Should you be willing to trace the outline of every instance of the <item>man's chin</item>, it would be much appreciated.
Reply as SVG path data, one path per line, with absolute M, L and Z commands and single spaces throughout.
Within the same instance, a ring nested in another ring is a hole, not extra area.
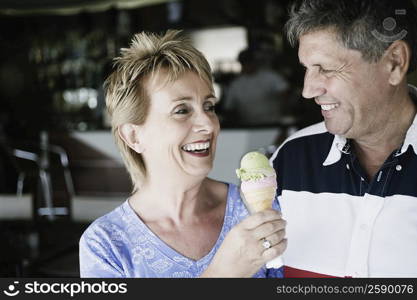
M 334 135 L 345 136 L 346 136 L 347 131 L 342 128 L 341 128 L 339 124 L 335 124 L 335 122 L 334 120 L 330 121 L 326 121 L 325 119 L 325 126 L 328 132 Z

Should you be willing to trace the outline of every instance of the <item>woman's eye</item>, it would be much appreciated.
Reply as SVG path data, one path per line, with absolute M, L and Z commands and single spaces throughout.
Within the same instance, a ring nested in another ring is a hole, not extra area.
M 206 103 L 204 107 L 205 111 L 209 111 L 214 112 L 215 110 L 215 104 L 211 103 Z
M 189 109 L 185 107 L 178 107 L 180 108 L 176 108 L 174 111 L 174 114 L 187 114 L 189 111 Z

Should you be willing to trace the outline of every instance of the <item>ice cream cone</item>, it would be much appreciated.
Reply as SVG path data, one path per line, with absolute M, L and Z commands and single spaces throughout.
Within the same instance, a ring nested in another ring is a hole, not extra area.
M 272 203 L 275 196 L 276 188 L 271 186 L 272 187 L 264 187 L 256 189 L 251 190 L 241 191 L 244 197 L 244 201 L 247 207 L 251 213 L 255 213 L 272 207 Z
M 267 158 L 262 154 L 258 152 L 249 152 L 242 158 L 240 169 L 236 170 L 237 175 L 241 180 L 241 196 L 247 208 L 251 214 L 259 212 L 272 207 L 272 204 L 274 200 L 277 186 L 275 170 L 270 166 Z M 284 265 L 281 256 L 280 256 L 266 263 L 266 268 L 278 268 Z

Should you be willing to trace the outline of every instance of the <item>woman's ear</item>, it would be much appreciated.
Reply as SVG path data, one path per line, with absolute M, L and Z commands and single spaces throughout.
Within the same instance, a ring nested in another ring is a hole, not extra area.
M 130 123 L 125 123 L 127 124 L 123 124 L 118 127 L 118 133 L 121 139 L 132 149 L 136 152 L 139 153 L 143 153 L 145 149 L 140 141 L 139 135 L 140 127 L 140 126 Z
M 397 85 L 403 80 L 407 73 L 409 66 L 410 57 L 411 57 L 410 49 L 407 43 L 401 40 L 396 40 L 398 41 L 393 42 L 387 50 L 388 65 L 390 74 L 389 77 L 389 83 L 392 85 Z

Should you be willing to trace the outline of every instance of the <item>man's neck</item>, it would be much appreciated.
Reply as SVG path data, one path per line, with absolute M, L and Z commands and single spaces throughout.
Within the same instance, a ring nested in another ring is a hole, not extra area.
M 387 119 L 386 126 L 375 134 L 361 139 L 355 139 L 353 142 L 354 150 L 362 166 L 365 170 L 368 176 L 368 179 L 372 179 L 392 152 L 401 146 L 405 138 L 406 134 L 414 119 L 416 112 L 416 107 L 412 100 L 408 97 L 407 100 L 397 106 L 398 110 L 393 110 L 389 118 Z

